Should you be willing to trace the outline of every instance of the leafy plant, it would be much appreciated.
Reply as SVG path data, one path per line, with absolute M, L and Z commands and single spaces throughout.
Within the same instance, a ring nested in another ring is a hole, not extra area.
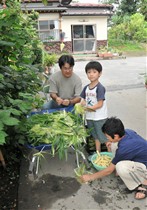
M 55 54 L 49 54 L 45 51 L 44 50 L 44 54 L 43 63 L 44 67 L 48 66 L 49 67 L 54 65 L 57 61 L 57 55 Z
M 126 19 L 123 19 L 121 23 L 117 25 L 110 28 L 108 32 L 109 39 L 109 43 L 111 38 L 112 39 L 116 41 L 128 41 L 145 42 L 146 40 L 146 36 L 147 30 L 146 23 L 144 19 L 144 16 L 139 13 L 136 13 L 129 17 L 127 17 L 127 22 Z
M 56 153 L 58 153 L 60 159 L 64 158 L 62 157 L 67 157 L 67 150 L 71 145 L 75 147 L 77 150 L 80 146 L 81 148 L 81 143 L 85 142 L 85 139 L 88 134 L 83 124 L 82 118 L 78 115 L 71 113 L 63 111 L 59 111 L 61 112 L 57 112 L 48 114 L 36 114 L 29 117 L 24 126 L 24 122 L 22 125 L 23 130 L 25 125 L 27 132 L 25 135 L 28 137 L 28 143 L 34 146 L 37 146 L 41 144 L 51 144 L 51 152 L 53 156 Z
M 14 1 L 8 0 L 6 8 L 0 11 L 0 29 L 1 33 L 0 48 L 0 58 L 1 62 L 0 67 L 0 98 L 1 102 L 0 107 L 0 115 L 1 119 L 0 128 L 0 145 L 9 144 L 16 144 L 26 140 L 26 138 L 19 128 L 20 121 L 26 121 L 26 117 L 28 113 L 32 110 L 32 108 L 40 106 L 41 101 L 36 94 L 41 90 L 41 82 L 37 74 L 41 71 L 42 61 L 42 51 L 43 47 L 40 41 L 36 30 L 34 27 L 36 19 L 36 14 L 23 14 L 20 7 L 20 3 L 15 0 Z
M 85 164 L 81 164 L 79 167 L 74 169 L 75 175 L 76 180 L 81 184 L 83 183 L 81 179 L 81 176 L 85 174 L 92 174 L 89 170 L 88 172 Z

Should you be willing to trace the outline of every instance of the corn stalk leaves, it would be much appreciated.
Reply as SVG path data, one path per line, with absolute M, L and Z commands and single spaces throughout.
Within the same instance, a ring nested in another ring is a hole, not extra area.
M 67 150 L 72 144 L 75 148 L 75 149 L 80 147 L 82 142 L 84 142 L 87 135 L 88 135 L 86 130 L 83 124 L 82 120 L 80 116 L 72 113 L 63 112 L 59 111 L 61 112 L 57 112 L 48 114 L 41 114 L 43 115 L 37 114 L 33 115 L 28 118 L 26 126 L 28 130 L 27 135 L 29 143 L 34 146 L 37 146 L 41 144 L 50 144 L 52 145 L 51 150 L 53 157 L 57 152 L 61 160 L 63 157 L 67 158 Z

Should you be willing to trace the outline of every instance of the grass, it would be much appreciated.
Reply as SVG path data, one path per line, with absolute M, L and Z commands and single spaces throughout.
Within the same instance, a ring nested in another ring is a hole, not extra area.
M 109 40 L 109 44 L 108 42 L 109 47 L 114 48 L 120 51 L 125 52 L 141 52 L 145 54 L 146 52 L 146 44 L 144 43 L 138 43 L 134 41 L 130 41 L 116 40 Z

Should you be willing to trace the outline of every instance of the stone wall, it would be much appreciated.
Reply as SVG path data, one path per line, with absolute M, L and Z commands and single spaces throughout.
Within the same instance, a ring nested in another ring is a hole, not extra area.
M 98 48 L 103 46 L 103 47 L 107 46 L 107 40 L 100 40 L 102 41 L 97 40 L 97 50 Z
M 48 53 L 54 53 L 58 54 L 61 53 L 60 46 L 61 42 L 49 42 L 51 43 L 46 43 L 44 44 L 44 48 L 47 52 L 48 50 Z M 63 52 L 66 53 L 72 53 L 72 42 L 70 41 L 66 41 L 68 42 L 64 42 L 64 46 L 65 45 L 62 51 L 63 54 Z M 97 40 L 97 43 L 96 52 L 93 53 L 96 53 L 98 48 L 102 46 L 107 46 L 107 40 L 100 40 L 102 41 Z M 85 53 L 84 51 L 83 53 Z

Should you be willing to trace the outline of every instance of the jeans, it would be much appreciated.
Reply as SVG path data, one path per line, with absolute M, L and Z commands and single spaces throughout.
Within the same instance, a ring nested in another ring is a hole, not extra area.
M 42 110 L 55 109 L 61 108 L 65 108 L 69 106 L 59 105 L 53 100 L 50 100 L 50 101 L 46 103 L 42 106 Z M 70 106 L 71 106 L 71 105 L 70 104 Z

